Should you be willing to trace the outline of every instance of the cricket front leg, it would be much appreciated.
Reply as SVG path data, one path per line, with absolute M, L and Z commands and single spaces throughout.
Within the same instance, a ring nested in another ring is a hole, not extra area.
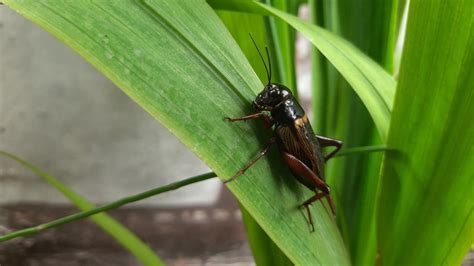
M 231 122 L 242 121 L 253 120 L 258 119 L 263 120 L 265 125 L 265 128 L 271 128 L 275 122 L 270 116 L 264 113 L 257 113 L 249 115 L 242 117 L 235 118 L 225 117 L 224 120 L 227 121 Z
M 242 168 L 233 176 L 224 182 L 225 184 L 234 180 L 239 176 L 245 173 L 245 171 L 249 168 L 265 155 L 269 150 L 271 146 L 277 142 L 277 141 L 276 137 L 272 137 L 267 143 L 267 144 L 259 153 L 253 160 L 248 163 Z
M 339 140 L 329 138 L 322 136 L 316 135 L 316 137 L 318 141 L 322 147 L 327 147 L 331 146 L 336 147 L 336 149 L 324 157 L 325 161 L 327 161 L 335 155 L 341 148 L 343 143 Z

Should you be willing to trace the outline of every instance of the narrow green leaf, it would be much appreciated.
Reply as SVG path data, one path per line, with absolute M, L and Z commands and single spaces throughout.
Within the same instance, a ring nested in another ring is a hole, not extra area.
M 399 81 L 387 146 L 398 151 L 387 153 L 384 164 L 381 185 L 378 220 L 380 227 L 378 231 L 382 265 L 460 265 L 474 239 L 474 124 L 471 119 L 474 112 L 474 33 L 473 22 L 474 6 L 470 0 L 451 1 L 435 0 L 433 1 L 411 1 L 410 5 L 405 46 L 403 54 Z
M 339 106 L 338 102 L 344 103 L 347 99 L 340 94 L 340 89 L 341 83 L 347 83 L 341 77 L 341 75 L 331 62 L 320 52 L 316 46 L 312 47 L 321 54 L 320 59 L 324 77 L 319 76 L 319 78 L 323 78 L 323 82 L 313 96 L 316 101 L 314 104 L 320 104 L 319 109 L 319 116 L 320 120 L 315 121 L 314 125 L 319 134 L 336 138 L 340 136 L 334 134 L 341 130 L 345 123 L 345 117 L 339 115 L 342 111 L 346 110 L 348 105 Z M 317 5 L 312 5 L 318 9 L 313 11 L 318 13 L 320 17 L 318 23 L 312 23 L 331 32 L 336 35 L 340 36 L 339 14 L 338 9 L 339 2 L 332 0 L 317 1 Z M 338 168 L 339 163 L 328 164 L 328 182 L 330 182 L 333 176 L 331 168 Z M 339 222 L 343 216 L 339 214 L 338 218 Z M 338 202 L 337 197 L 335 197 L 336 205 Z M 345 234 L 342 229 L 344 238 Z M 313 79 L 314 82 L 319 82 L 317 81 Z M 340 123 L 341 119 L 343 123 Z
M 297 86 L 295 68 L 295 34 L 287 23 L 271 17 L 268 18 L 272 44 L 273 50 L 272 52 L 277 60 L 273 62 L 275 66 L 277 66 L 275 70 L 279 71 L 279 78 L 278 82 L 286 85 L 291 89 L 293 93 L 297 95 Z M 287 0 L 268 0 L 267 3 L 280 9 L 288 12 L 290 7 Z
M 233 39 L 211 8 L 203 1 L 126 1 L 90 2 L 26 1 L 6 0 L 6 4 L 41 26 L 70 46 L 103 73 L 153 116 L 159 120 L 218 174 L 222 178 L 228 178 L 249 161 L 265 143 L 268 137 L 255 123 L 228 123 L 223 121 L 224 116 L 241 116 L 252 112 L 250 103 L 263 86 Z M 342 239 L 333 220 L 320 204 L 314 204 L 312 211 L 316 224 L 316 233 L 310 233 L 305 213 L 297 206 L 312 194 L 292 177 L 287 168 L 282 164 L 276 151 L 260 161 L 237 180 L 227 185 L 265 231 L 295 264 L 313 265 L 330 264 L 346 265 L 350 264 Z
M 156 254 L 143 242 L 134 234 L 121 224 L 110 216 L 104 213 L 92 215 L 91 220 L 93 221 L 112 237 L 121 245 L 129 251 L 140 261 L 145 265 L 165 265 Z M 75 192 L 56 178 L 28 162 L 14 155 L 0 150 L 0 154 L 18 162 L 42 178 L 49 183 L 59 191 L 80 209 L 84 211 L 90 210 L 94 208 L 94 205 Z M 43 227 L 37 228 L 40 231 L 46 229 L 44 225 Z
M 318 134 L 326 136 L 327 132 L 326 126 L 328 117 L 328 113 L 326 110 L 328 103 L 328 84 L 327 61 L 317 49 L 312 45 L 311 52 L 311 65 L 312 99 L 311 104 L 312 102 L 313 119 L 312 123 L 317 129 Z M 322 27 L 324 23 L 323 1 L 313 0 L 309 0 L 308 5 L 311 23 Z
M 339 0 L 340 24 L 341 35 L 353 43 L 368 55 L 376 62 L 379 62 L 390 74 L 392 71 L 395 39 L 397 35 L 397 24 L 398 0 L 383 1 L 371 0 L 363 0 L 356 2 L 349 0 Z

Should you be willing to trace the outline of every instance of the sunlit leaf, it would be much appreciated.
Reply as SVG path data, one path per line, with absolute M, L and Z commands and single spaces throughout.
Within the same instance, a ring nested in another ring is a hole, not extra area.
M 382 265 L 460 265 L 474 238 L 474 124 L 471 119 L 474 112 L 474 36 L 473 22 L 474 6 L 471 1 L 437 1 L 410 1 L 407 31 L 392 121 L 387 145 L 398 151 L 387 153 L 383 170 L 382 187 L 380 193 L 378 233 Z

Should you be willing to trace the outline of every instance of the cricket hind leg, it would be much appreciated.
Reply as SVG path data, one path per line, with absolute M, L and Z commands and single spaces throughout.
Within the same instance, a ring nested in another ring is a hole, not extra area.
M 325 137 L 323 136 L 316 135 L 316 137 L 319 143 L 322 147 L 327 147 L 332 146 L 337 148 L 323 158 L 327 161 L 335 155 L 341 148 L 343 144 L 342 141 Z
M 294 156 L 286 152 L 281 153 L 283 160 L 293 173 L 301 178 L 305 182 L 301 182 L 309 188 L 317 193 L 312 197 L 304 202 L 300 205 L 305 207 L 307 211 L 309 221 L 313 229 L 314 229 L 313 221 L 310 213 L 309 206 L 312 203 L 320 199 L 322 206 L 327 210 L 326 206 L 324 204 L 321 200 L 322 198 L 326 198 L 331 208 L 332 214 L 335 215 L 335 209 L 334 204 L 330 195 L 330 189 L 328 185 L 310 169 L 301 161 Z M 322 192 L 316 192 L 318 190 Z
M 326 207 L 326 206 L 322 200 L 322 198 L 327 198 L 328 202 L 330 205 L 333 217 L 335 215 L 335 211 L 334 204 L 329 194 L 327 194 L 323 192 L 316 192 L 316 194 L 298 206 L 303 207 L 305 207 L 308 216 L 308 220 L 310 224 L 311 228 L 311 232 L 314 232 L 314 224 L 313 220 L 309 206 L 314 202 L 319 200 L 324 208 L 329 215 L 330 213 Z
M 311 227 L 311 232 L 314 232 L 314 224 L 313 220 L 309 206 L 313 202 L 319 200 L 326 195 L 322 193 L 316 193 L 316 195 L 315 195 L 301 204 L 300 203 L 300 207 L 305 207 L 305 208 L 307 212 L 308 220 Z M 324 208 L 326 209 L 326 208 L 323 203 Z
M 314 202 L 320 200 L 320 201 L 322 205 L 328 213 L 330 213 L 329 212 L 324 203 L 321 199 L 324 198 L 326 198 L 330 206 L 332 215 L 335 215 L 335 208 L 332 199 L 328 193 L 320 192 L 316 192 L 316 194 L 312 197 L 307 200 L 300 205 L 301 206 L 306 206 L 310 205 Z
M 277 138 L 276 137 L 272 137 L 267 143 L 266 145 L 259 153 L 255 158 L 248 163 L 229 179 L 224 181 L 224 183 L 228 183 L 234 180 L 239 176 L 245 173 L 245 171 L 253 165 L 267 153 L 271 147 L 271 146 L 277 142 Z

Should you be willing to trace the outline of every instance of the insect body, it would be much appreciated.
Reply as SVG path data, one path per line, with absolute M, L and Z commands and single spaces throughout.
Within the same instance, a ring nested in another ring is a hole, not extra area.
M 257 113 L 239 118 L 226 118 L 226 120 L 231 122 L 255 119 L 260 119 L 264 121 L 266 128 L 274 128 L 274 136 L 268 142 L 265 148 L 262 149 L 256 158 L 251 161 L 226 182 L 232 181 L 242 174 L 268 152 L 269 148 L 274 144 L 278 145 L 283 162 L 288 166 L 290 170 L 297 180 L 311 190 L 316 194 L 301 204 L 307 211 L 309 221 L 314 232 L 314 227 L 309 207 L 312 202 L 319 200 L 325 197 L 329 203 L 333 214 L 335 214 L 335 210 L 333 202 L 330 196 L 330 188 L 325 182 L 324 167 L 324 163 L 335 154 L 342 147 L 342 142 L 337 140 L 315 135 L 308 119 L 303 109 L 286 86 L 279 84 L 271 83 L 271 66 L 269 72 L 259 50 L 260 55 L 267 71 L 268 83 L 263 90 L 256 98 L 253 103 L 253 107 Z M 326 156 L 322 154 L 321 147 L 332 146 L 337 148 Z M 268 49 L 266 49 L 268 60 L 270 64 Z

